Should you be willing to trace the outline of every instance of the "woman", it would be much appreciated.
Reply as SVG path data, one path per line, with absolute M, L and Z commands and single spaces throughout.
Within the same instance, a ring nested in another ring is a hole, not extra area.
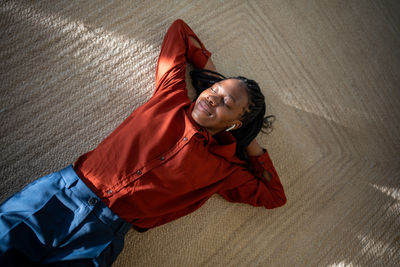
M 195 87 L 200 90 L 204 89 L 202 76 L 211 86 L 200 93 L 193 104 L 187 96 L 185 80 L 186 60 L 192 62 L 197 68 L 215 70 L 209 52 L 190 28 L 181 20 L 177 20 L 170 27 L 164 39 L 157 65 L 155 91 L 151 99 L 132 113 L 123 123 L 94 149 L 78 158 L 74 165 L 39 179 L 3 203 L 0 208 L 0 265 L 4 266 L 40 264 L 78 266 L 110 266 L 122 249 L 124 236 L 131 227 L 139 231 L 145 231 L 183 216 L 199 208 L 216 192 L 229 201 L 273 208 L 282 206 L 286 201 L 282 185 L 266 150 L 262 149 L 254 139 L 266 121 L 264 99 L 258 86 L 254 81 L 241 77 L 226 79 L 213 72 L 193 72 Z

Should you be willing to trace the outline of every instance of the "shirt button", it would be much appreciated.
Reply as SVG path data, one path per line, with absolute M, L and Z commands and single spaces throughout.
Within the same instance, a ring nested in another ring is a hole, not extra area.
M 163 155 L 160 159 L 161 161 L 165 160 L 165 157 Z
M 88 201 L 88 204 L 92 206 L 96 205 L 98 201 L 97 199 L 92 197 L 92 199 L 91 197 Z
M 107 194 L 112 194 L 114 192 L 111 190 L 107 190 Z
M 184 137 L 183 140 L 186 141 L 189 139 L 186 137 Z
M 264 163 L 265 162 L 261 161 L 260 164 L 263 165 Z
M 136 173 L 139 175 L 143 174 L 142 173 L 139 169 Z

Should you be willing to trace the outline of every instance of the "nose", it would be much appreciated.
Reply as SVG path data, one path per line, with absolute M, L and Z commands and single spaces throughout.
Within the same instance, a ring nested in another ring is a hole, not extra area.
M 208 101 L 209 101 L 210 105 L 214 106 L 218 106 L 219 105 L 221 101 L 221 97 L 220 97 L 217 95 L 213 94 L 209 94 L 207 97 Z

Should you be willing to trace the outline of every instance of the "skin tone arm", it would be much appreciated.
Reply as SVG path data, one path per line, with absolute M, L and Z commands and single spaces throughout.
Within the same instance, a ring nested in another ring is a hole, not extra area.
M 262 148 L 254 138 L 251 143 L 247 146 L 246 151 L 249 157 L 250 156 L 259 156 L 264 154 L 264 150 Z M 269 182 L 271 179 L 271 175 L 265 170 L 264 169 L 263 175 L 265 179 Z
M 248 145 L 248 147 L 246 149 L 248 156 L 259 156 L 264 154 L 264 150 L 262 148 L 255 139 Z M 211 70 L 216 71 L 216 68 L 211 58 L 209 58 L 204 68 L 207 69 Z M 199 43 L 195 38 L 191 37 L 189 37 L 191 41 L 196 47 L 201 48 L 200 44 Z M 265 169 L 263 175 L 266 180 L 269 181 L 271 180 L 271 176 L 270 175 Z
M 247 146 L 246 151 L 249 157 L 250 156 L 260 156 L 264 154 L 264 150 L 261 147 L 256 140 L 257 139 L 253 139 L 251 143 Z
M 209 70 L 216 71 L 216 68 L 214 64 L 211 59 L 212 58 L 209 58 L 204 68 Z

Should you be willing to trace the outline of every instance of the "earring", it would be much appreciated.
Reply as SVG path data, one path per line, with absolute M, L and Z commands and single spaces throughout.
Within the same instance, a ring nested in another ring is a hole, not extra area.
M 236 124 L 233 124 L 232 126 L 226 129 L 227 132 L 230 131 L 236 127 Z

